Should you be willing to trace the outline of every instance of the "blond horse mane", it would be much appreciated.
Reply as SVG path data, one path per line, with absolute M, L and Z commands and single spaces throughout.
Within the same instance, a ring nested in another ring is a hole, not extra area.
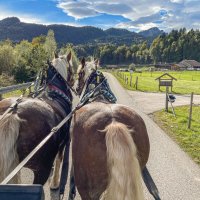
M 18 138 L 20 125 L 20 120 L 17 114 L 8 113 L 5 117 L 3 117 L 0 121 L 0 182 L 2 182 L 5 177 L 19 164 L 19 161 L 17 151 L 17 147 L 16 142 Z M 12 183 L 19 183 L 19 173 L 9 182 Z

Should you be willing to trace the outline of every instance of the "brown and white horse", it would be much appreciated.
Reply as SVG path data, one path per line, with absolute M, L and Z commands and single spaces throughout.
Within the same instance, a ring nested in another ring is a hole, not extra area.
M 74 82 L 72 67 L 70 64 L 71 56 L 70 52 L 67 56 L 55 57 L 51 64 L 49 66 L 47 73 L 47 85 L 46 90 L 40 96 L 40 98 L 23 98 L 21 103 L 11 112 L 7 114 L 2 118 L 1 116 L 16 100 L 16 98 L 10 98 L 0 101 L 0 182 L 28 155 L 33 148 L 41 142 L 43 138 L 45 138 L 52 128 L 58 124 L 71 110 L 72 96 L 69 86 L 73 86 Z M 55 172 L 52 180 L 51 187 L 56 189 L 58 186 L 58 176 L 60 164 L 62 157 L 62 152 L 66 142 L 68 144 L 70 139 L 69 134 L 69 122 L 59 130 L 36 154 L 27 164 L 25 167 L 30 168 L 34 173 L 34 184 L 45 184 L 48 178 L 56 155 L 59 151 L 54 170 Z M 19 174 L 12 179 L 10 183 L 20 183 Z M 69 145 L 65 147 L 69 149 Z
M 80 194 L 83 200 L 97 200 L 101 199 L 108 200 L 144 200 L 142 184 L 141 171 L 146 165 L 149 155 L 149 141 L 145 124 L 141 117 L 133 110 L 127 106 L 110 103 L 109 99 L 109 89 L 108 82 L 106 88 L 102 85 L 99 91 L 95 92 L 92 100 L 76 112 L 72 120 L 71 128 L 72 140 L 72 153 L 74 173 L 75 183 Z M 98 63 L 92 62 L 86 64 L 84 58 L 78 72 L 78 80 L 77 91 L 80 95 L 83 89 L 88 92 L 89 90 L 105 79 L 102 73 L 100 77 L 96 72 L 95 65 Z M 108 92 L 101 92 L 107 90 Z

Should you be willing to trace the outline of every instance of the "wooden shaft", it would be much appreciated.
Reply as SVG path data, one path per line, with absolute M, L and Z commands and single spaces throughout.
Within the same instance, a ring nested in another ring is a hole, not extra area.
M 192 113 L 193 99 L 193 91 L 191 94 L 190 107 L 189 113 L 188 126 L 189 130 L 191 127 Z
M 166 98 L 165 107 L 165 111 L 168 112 L 168 99 L 169 87 L 167 85 L 166 90 Z

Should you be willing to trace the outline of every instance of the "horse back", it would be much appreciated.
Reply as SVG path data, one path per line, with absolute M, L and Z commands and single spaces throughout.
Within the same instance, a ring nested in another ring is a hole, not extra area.
M 98 140 L 101 134 L 105 136 L 103 131 L 106 127 L 108 125 L 114 121 L 120 123 L 125 124 L 128 128 L 136 145 L 138 152 L 138 156 L 140 161 L 141 169 L 146 165 L 149 155 L 150 148 L 148 135 L 146 127 L 144 122 L 142 118 L 132 109 L 126 106 L 118 104 L 108 104 L 97 102 L 91 103 L 83 107 L 75 114 L 73 122 L 74 130 L 73 132 L 74 136 L 81 137 L 82 135 L 87 137 L 87 140 L 91 140 L 93 138 L 97 137 Z M 81 129 L 81 132 L 77 131 Z
M 107 151 L 106 146 L 105 138 L 106 132 L 106 127 L 113 122 L 118 122 L 126 125 L 129 130 L 132 137 L 136 145 L 138 153 L 139 160 L 141 168 L 145 166 L 147 162 L 149 154 L 149 141 L 145 124 L 141 117 L 133 110 L 125 106 L 117 104 L 107 104 L 98 102 L 94 102 L 84 106 L 76 112 L 72 120 L 71 132 L 72 136 L 72 152 L 73 162 L 75 174 L 75 180 L 80 194 L 84 195 L 86 191 L 92 191 L 92 194 L 87 194 L 87 200 L 88 196 L 95 197 L 90 199 L 98 199 L 100 194 L 105 190 L 108 183 L 107 161 L 106 152 Z

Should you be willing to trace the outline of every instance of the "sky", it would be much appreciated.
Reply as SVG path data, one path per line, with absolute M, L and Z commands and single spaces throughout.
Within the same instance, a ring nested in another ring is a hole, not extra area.
M 18 17 L 22 22 L 45 24 L 61 24 L 77 26 L 93 26 L 105 29 L 112 27 L 117 28 L 124 28 L 138 32 L 144 30 L 154 27 L 157 27 L 167 32 L 173 29 L 178 29 L 184 27 L 188 29 L 200 29 L 200 0 L 0 0 L 0 19 L 13 16 Z

